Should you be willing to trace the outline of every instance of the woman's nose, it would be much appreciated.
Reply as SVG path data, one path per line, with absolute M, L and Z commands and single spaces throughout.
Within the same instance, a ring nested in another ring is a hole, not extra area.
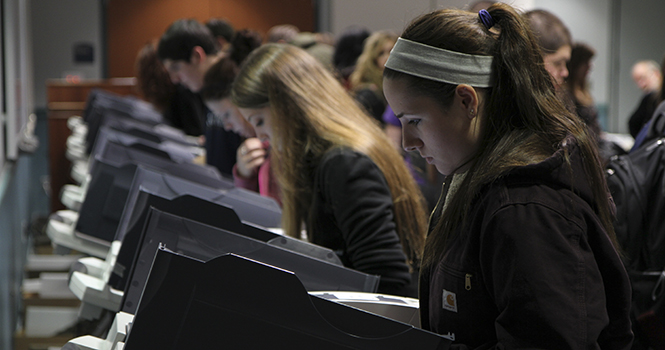
M 412 135 L 407 131 L 403 128 L 402 129 L 402 146 L 405 151 L 408 152 L 416 151 L 419 147 L 420 146 L 417 138 Z
M 410 152 L 418 150 L 417 149 L 417 147 L 413 146 L 405 146 L 404 149 L 406 152 Z

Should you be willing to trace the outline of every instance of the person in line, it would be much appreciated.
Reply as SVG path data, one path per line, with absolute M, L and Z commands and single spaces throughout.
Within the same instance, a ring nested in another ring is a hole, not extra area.
M 349 78 L 351 90 L 354 94 L 356 98 L 368 112 L 372 116 L 384 127 L 384 123 L 382 117 L 387 105 L 383 94 L 382 75 L 385 63 L 392 48 L 398 36 L 394 32 L 384 30 L 372 33 L 365 41 L 364 47 L 362 52 L 358 58 L 355 69 L 351 74 Z
M 152 104 L 164 117 L 168 124 L 190 136 L 199 137 L 204 133 L 205 126 L 203 118 L 205 114 L 204 109 L 197 101 L 195 94 L 180 84 L 172 84 L 169 74 L 163 66 L 157 54 L 156 42 L 151 41 L 144 45 L 137 56 L 135 65 L 136 69 L 137 85 L 143 99 Z
M 269 155 L 270 146 L 268 141 L 263 142 L 257 138 L 253 127 L 242 116 L 235 105 L 231 101 L 231 87 L 240 66 L 248 55 L 262 44 L 262 39 L 258 32 L 245 29 L 237 32 L 230 45 L 228 54 L 223 56 L 206 71 L 201 95 L 209 109 L 214 113 L 216 120 L 225 130 L 234 132 L 245 138 L 236 154 L 237 162 L 233 169 L 234 184 L 239 187 L 255 191 L 264 196 L 271 197 L 281 204 L 278 184 L 271 170 Z
M 233 84 L 232 100 L 246 120 L 252 124 L 259 139 L 270 141 L 271 147 L 270 159 L 280 186 L 283 207 L 282 226 L 286 235 L 301 238 L 303 227 L 308 241 L 335 250 L 345 266 L 363 272 L 380 276 L 379 293 L 409 296 L 416 296 L 416 278 L 411 275 L 417 273 L 426 226 L 426 218 L 423 198 L 400 156 L 377 124 L 365 114 L 330 71 L 306 51 L 289 44 L 266 44 L 256 50 L 247 58 Z
M 572 48 L 572 40 L 570 32 L 561 19 L 549 11 L 541 9 L 536 9 L 526 12 L 524 15 L 529 26 L 536 36 L 538 45 L 539 45 L 545 68 L 550 74 L 555 83 L 557 89 L 562 87 L 569 74 L 566 63 L 570 60 Z
M 175 121 L 167 116 L 171 102 L 176 92 L 176 88 L 170 79 L 169 74 L 163 66 L 157 55 L 156 43 L 153 41 L 149 41 L 138 52 L 135 62 L 135 69 L 137 81 L 137 87 L 142 98 L 153 105 L 157 111 L 163 114 L 166 120 L 172 125 L 180 129 L 185 129 L 175 124 Z M 198 125 L 199 131 L 202 126 Z M 201 135 L 200 131 L 197 135 Z
M 565 87 L 569 97 L 574 104 L 577 115 L 586 123 L 596 140 L 600 139 L 602 130 L 598 121 L 598 111 L 595 106 L 593 98 L 589 89 L 589 85 L 587 79 L 592 67 L 592 60 L 595 54 L 595 50 L 586 44 L 580 43 L 574 43 L 571 52 L 571 57 L 567 64 L 567 68 L 569 72 L 568 78 L 565 82 Z
M 587 44 L 581 43 L 575 43 L 572 47 L 570 60 L 567 64 L 569 75 L 564 84 L 567 101 L 570 101 L 574 107 L 574 111 L 588 127 L 591 134 L 597 142 L 601 159 L 605 163 L 609 161 L 613 156 L 624 154 L 627 152 L 612 140 L 606 138 L 599 122 L 598 112 L 589 88 L 588 78 L 592 65 L 592 60 L 595 54 L 595 50 Z
M 454 349 L 488 348 L 505 349 L 528 348 L 568 349 L 629 349 L 633 338 L 629 315 L 631 298 L 629 281 L 617 249 L 605 176 L 594 141 L 583 122 L 565 108 L 541 59 L 539 45 L 523 16 L 507 4 L 497 3 L 478 13 L 455 10 L 439 10 L 416 18 L 405 29 L 389 57 L 384 74 L 384 93 L 403 126 L 403 148 L 417 152 L 446 176 L 444 191 L 432 216 L 421 267 L 420 300 L 421 323 L 423 328 L 450 337 Z
M 570 31 L 560 18 L 547 10 L 537 9 L 526 12 L 524 15 L 530 28 L 534 33 L 538 43 L 545 68 L 553 80 L 558 97 L 562 100 L 566 108 L 583 119 L 597 141 L 597 145 L 600 149 L 602 159 L 606 160 L 614 155 L 625 153 L 623 149 L 612 141 L 604 139 L 601 127 L 599 123 L 596 109 L 587 107 L 580 109 L 578 103 L 565 86 L 572 84 L 567 80 L 573 80 L 575 85 L 580 83 L 580 72 L 573 72 L 569 69 L 572 56 L 573 44 Z M 579 46 L 577 53 L 581 53 Z M 571 74 L 579 75 L 571 77 Z
M 205 135 L 206 163 L 216 167 L 223 175 L 232 176 L 232 169 L 236 161 L 236 151 L 241 141 L 241 137 L 236 133 L 228 132 L 221 128 L 214 125 L 214 117 L 204 104 L 199 94 L 203 84 L 203 78 L 207 70 L 211 66 L 220 58 L 222 53 L 217 42 L 208 28 L 196 20 L 192 19 L 180 19 L 171 24 L 160 38 L 158 46 L 158 56 L 168 72 L 173 83 L 181 84 L 195 94 L 194 98 L 204 112 L 202 117 L 205 122 L 204 137 Z
M 665 56 L 661 63 L 661 70 L 658 76 L 659 83 L 655 89 L 645 95 L 637 109 L 630 118 L 629 125 L 629 129 L 633 132 L 632 128 L 641 123 L 641 119 L 646 121 L 639 131 L 634 137 L 635 141 L 629 153 L 633 152 L 640 148 L 644 144 L 665 135 L 665 118 L 662 117 L 665 115 L 665 106 L 663 103 L 665 100 L 665 79 L 661 79 L 665 74 Z
M 231 45 L 231 41 L 232 41 L 235 34 L 235 30 L 233 26 L 227 19 L 217 18 L 211 18 L 204 24 L 211 32 L 218 44 L 219 49 L 222 51 L 227 51 Z
M 300 32 L 288 43 L 303 49 L 323 64 L 325 68 L 332 72 L 334 71 L 333 61 L 334 47 L 325 41 L 327 40 L 321 41 L 324 37 L 321 33 L 307 32 Z
M 371 33 L 367 28 L 360 26 L 351 26 L 341 33 L 337 40 L 333 56 L 333 64 L 337 75 L 345 88 L 350 89 L 349 77 L 356 67 L 357 60 L 363 50 L 365 41 Z
M 270 28 L 267 34 L 267 38 L 266 39 L 267 43 L 288 43 L 295 39 L 300 32 L 299 28 L 291 24 L 279 24 L 281 25 L 276 25 Z
M 631 77 L 639 89 L 645 94 L 651 92 L 659 90 L 662 82 L 662 78 L 661 69 L 657 62 L 653 60 L 641 60 L 634 64 L 631 70 Z
M 663 75 L 661 71 L 665 65 L 658 66 L 656 62 L 652 60 L 644 60 L 636 63 L 633 67 L 631 73 L 633 79 L 638 87 L 643 91 L 643 95 L 638 106 L 629 118 L 628 125 L 629 132 L 636 140 L 639 133 L 652 117 L 657 107 L 663 100 L 661 89 Z M 665 57 L 663 61 L 665 64 Z

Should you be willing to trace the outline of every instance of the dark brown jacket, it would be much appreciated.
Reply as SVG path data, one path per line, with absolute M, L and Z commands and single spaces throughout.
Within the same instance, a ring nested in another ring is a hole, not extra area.
M 629 319 L 630 301 L 629 280 L 621 261 L 602 225 L 592 209 L 593 197 L 585 176 L 577 146 L 570 145 L 572 174 L 566 169 L 562 150 L 540 163 L 514 169 L 503 178 L 484 188 L 472 204 L 469 229 L 453 238 L 440 264 L 423 272 L 420 285 L 421 317 L 423 328 L 452 337 L 458 348 L 498 348 L 505 349 L 528 348 L 567 349 L 629 349 L 632 341 L 631 323 Z

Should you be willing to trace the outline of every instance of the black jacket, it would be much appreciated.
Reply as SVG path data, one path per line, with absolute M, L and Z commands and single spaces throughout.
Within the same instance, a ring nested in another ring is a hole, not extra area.
M 311 216 L 307 222 L 308 235 L 313 243 L 332 249 L 339 255 L 344 265 L 362 272 L 381 276 L 379 292 L 384 293 L 411 296 L 405 289 L 411 281 L 411 275 L 396 230 L 393 211 L 392 197 L 383 173 L 369 157 L 345 148 L 330 150 L 316 167 Z
M 655 110 L 658 105 L 658 92 L 651 92 L 644 95 L 641 100 L 637 108 L 629 118 L 628 126 L 630 134 L 635 138 L 638 134 L 644 125 L 650 120 L 653 115 Z
M 575 145 L 569 145 L 573 174 L 566 169 L 562 150 L 540 163 L 514 169 L 504 177 L 485 187 L 472 203 L 468 230 L 452 237 L 442 261 L 422 273 L 420 286 L 421 318 L 423 328 L 452 337 L 457 348 L 471 348 L 624 349 L 630 349 L 632 337 L 629 315 L 631 294 L 628 277 L 620 259 L 602 225 L 593 210 L 593 196 L 585 178 L 579 151 Z
M 196 136 L 204 135 L 205 129 L 205 121 L 207 110 L 200 96 L 181 85 L 177 83 L 170 107 L 165 111 L 164 116 L 173 127 L 183 130 L 187 135 Z

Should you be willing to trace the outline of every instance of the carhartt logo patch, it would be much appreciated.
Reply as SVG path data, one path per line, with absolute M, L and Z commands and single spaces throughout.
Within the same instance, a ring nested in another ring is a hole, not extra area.
M 448 290 L 443 290 L 442 302 L 443 308 L 443 309 L 458 313 L 457 312 L 457 303 L 456 294 L 452 292 L 446 291 Z

